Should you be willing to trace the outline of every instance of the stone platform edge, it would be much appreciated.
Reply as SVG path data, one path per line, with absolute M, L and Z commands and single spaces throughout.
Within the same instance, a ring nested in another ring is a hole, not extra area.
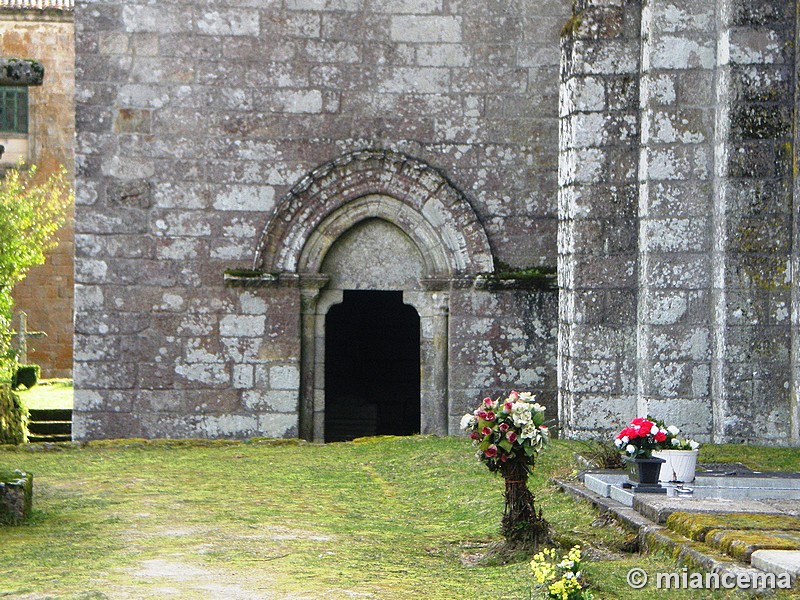
M 702 545 L 671 531 L 667 527 L 657 524 L 639 513 L 633 508 L 628 507 L 615 500 L 601 496 L 587 489 L 578 482 L 571 482 L 556 478 L 550 478 L 552 483 L 576 499 L 588 502 L 604 516 L 611 516 L 622 526 L 637 534 L 640 551 L 649 552 L 660 550 L 673 557 L 678 564 L 696 568 L 721 575 L 728 573 L 732 575 L 761 573 L 760 570 L 733 560 L 722 560 L 698 549 Z M 765 592 L 769 590 L 749 590 L 753 592 Z

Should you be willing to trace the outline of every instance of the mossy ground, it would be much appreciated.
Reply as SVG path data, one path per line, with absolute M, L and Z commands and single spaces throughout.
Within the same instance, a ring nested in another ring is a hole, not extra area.
M 48 451 L 25 446 L 0 448 L 0 464 L 35 474 L 34 517 L 23 526 L 0 530 L 0 596 L 15 598 L 102 598 L 258 598 L 341 598 L 345 597 L 453 599 L 486 598 L 530 599 L 532 579 L 528 562 L 493 567 L 475 566 L 477 557 L 499 539 L 503 484 L 476 460 L 467 439 L 416 436 L 324 445 L 268 442 L 108 442 L 80 447 L 67 445 Z M 557 440 L 540 458 L 531 484 L 538 502 L 564 548 L 581 543 L 588 558 L 585 571 L 596 598 L 651 598 L 656 589 L 630 590 L 624 580 L 629 569 L 637 566 L 653 573 L 675 570 L 674 561 L 662 553 L 644 557 L 631 552 L 633 536 L 582 503 L 576 502 L 547 482 L 551 476 L 569 477 L 577 444 Z M 670 598 L 697 598 L 696 590 L 670 591 Z M 725 598 L 724 592 L 702 597 Z

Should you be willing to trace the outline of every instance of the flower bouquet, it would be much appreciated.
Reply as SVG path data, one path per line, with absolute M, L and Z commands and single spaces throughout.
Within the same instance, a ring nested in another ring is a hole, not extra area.
M 629 425 L 616 436 L 614 443 L 620 452 L 624 453 L 624 457 L 630 468 L 629 479 L 643 486 L 657 486 L 660 494 L 662 490 L 658 485 L 661 466 L 665 461 L 661 458 L 653 458 L 653 451 L 662 448 L 668 437 L 668 431 L 653 420 L 648 418 L 639 417 L 632 420 Z
M 512 551 L 516 549 L 535 550 L 549 538 L 549 527 L 542 515 L 535 510 L 534 497 L 527 486 L 527 479 L 533 468 L 536 456 L 546 446 L 550 436 L 544 417 L 545 408 L 536 403 L 532 393 L 512 391 L 506 398 L 498 399 L 484 398 L 476 410 L 463 416 L 461 423 L 462 429 L 469 432 L 477 451 L 477 457 L 485 463 L 491 472 L 501 472 L 505 482 L 505 507 L 502 528 L 508 550 Z
M 659 426 L 654 420 L 640 417 L 632 420 L 629 425 L 618 434 L 614 441 L 615 446 L 629 458 L 651 458 L 653 450 L 661 449 L 668 438 L 668 431 L 665 427 Z
M 507 398 L 495 400 L 487 397 L 475 411 L 464 415 L 461 421 L 461 428 L 472 433 L 469 435 L 478 449 L 477 455 L 492 472 L 499 470 L 508 460 L 520 459 L 530 471 L 534 465 L 535 455 L 541 451 L 549 440 L 549 428 L 543 424 L 545 408 L 534 401 L 533 395 L 529 392 L 518 392 L 512 391 Z

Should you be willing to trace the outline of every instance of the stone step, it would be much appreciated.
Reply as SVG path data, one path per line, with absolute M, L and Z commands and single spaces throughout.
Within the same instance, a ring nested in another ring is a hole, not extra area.
M 71 441 L 72 416 L 72 409 L 30 409 L 29 414 L 28 430 L 29 432 L 28 439 L 29 443 L 42 443 L 67 442 Z
M 710 531 L 731 530 L 763 530 L 800 532 L 800 518 L 783 514 L 723 513 L 703 513 L 673 512 L 666 520 L 667 527 L 676 532 L 695 541 L 703 542 Z
M 28 443 L 47 443 L 70 442 L 72 441 L 71 434 L 60 434 L 56 435 L 28 435 Z
M 28 423 L 28 430 L 30 434 L 43 435 L 70 435 L 72 425 L 71 421 L 35 421 Z
M 52 421 L 72 421 L 72 409 L 29 409 L 29 422 Z
M 793 584 L 796 584 L 798 576 L 800 576 L 800 551 L 784 550 L 755 550 L 751 557 L 751 565 L 761 570 L 779 575 L 787 573 L 791 576 Z
M 800 551 L 800 532 L 796 532 L 761 530 L 712 530 L 707 533 L 704 544 L 744 562 L 749 562 L 753 553 L 759 550 L 795 550 Z

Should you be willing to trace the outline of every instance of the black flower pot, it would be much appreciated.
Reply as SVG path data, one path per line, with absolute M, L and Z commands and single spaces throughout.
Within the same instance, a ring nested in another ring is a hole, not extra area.
M 647 485 L 658 485 L 661 467 L 666 461 L 660 458 L 637 458 L 633 459 L 628 459 L 629 473 L 629 479 L 640 484 Z

